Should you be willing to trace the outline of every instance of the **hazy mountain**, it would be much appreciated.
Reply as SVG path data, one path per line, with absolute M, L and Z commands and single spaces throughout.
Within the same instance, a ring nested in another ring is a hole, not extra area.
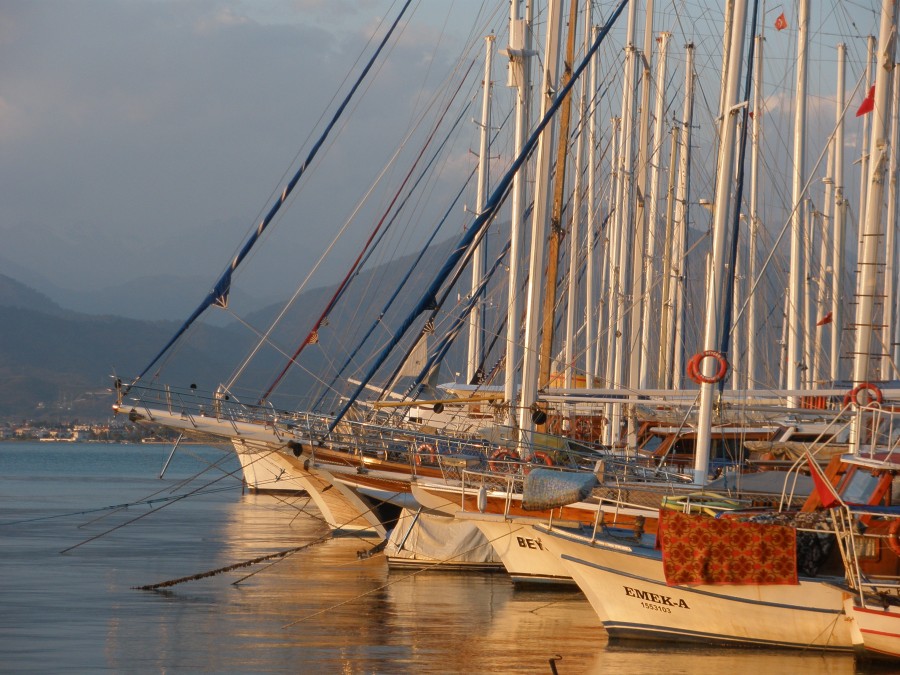
M 106 314 L 99 315 L 65 309 L 45 295 L 13 279 L 0 275 L 0 412 L 0 418 L 98 419 L 108 417 L 113 401 L 110 389 L 114 375 L 127 381 L 141 372 L 177 330 L 182 321 L 150 321 Z M 223 327 L 198 322 L 163 364 L 162 382 L 183 388 L 193 384 L 208 391 L 227 379 L 258 342 L 258 335 L 283 308 L 280 302 Z M 299 392 L 307 392 L 316 379 L 312 374 L 326 362 L 325 351 L 371 323 L 411 262 L 409 257 L 360 273 L 322 329 L 322 344 L 303 355 L 303 367 L 292 372 L 279 392 L 285 400 L 295 401 Z M 301 343 L 337 287 L 313 289 L 302 294 L 242 375 L 241 386 L 261 392 L 285 364 L 285 354 Z M 446 253 L 446 245 L 430 250 L 420 268 L 431 272 Z M 400 298 L 389 318 L 408 310 L 413 292 Z M 203 294 L 194 287 L 183 315 L 187 316 Z M 130 284 L 117 287 L 123 301 L 128 300 Z
M 35 311 L 53 315 L 63 315 L 69 313 L 45 295 L 7 276 L 0 274 L 0 307 L 29 309 Z

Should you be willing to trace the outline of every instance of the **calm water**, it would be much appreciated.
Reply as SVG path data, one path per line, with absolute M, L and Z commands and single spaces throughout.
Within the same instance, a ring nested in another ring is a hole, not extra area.
M 181 447 L 164 480 L 157 479 L 170 448 L 150 445 L 0 443 L 0 672 L 331 672 L 354 673 L 435 672 L 551 672 L 549 660 L 559 654 L 558 673 L 674 674 L 679 673 L 855 673 L 852 657 L 771 652 L 611 646 L 589 605 L 578 593 L 517 590 L 503 575 L 389 571 L 382 556 L 360 560 L 357 554 L 376 542 L 351 538 L 332 538 L 304 500 L 242 494 L 235 458 L 214 448 Z M 309 544 L 288 557 L 180 584 L 164 591 L 140 591 L 134 587 L 192 575 Z

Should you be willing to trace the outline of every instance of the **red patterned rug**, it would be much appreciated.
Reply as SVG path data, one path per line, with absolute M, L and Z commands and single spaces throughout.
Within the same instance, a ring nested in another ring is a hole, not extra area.
M 756 524 L 682 513 L 663 509 L 660 513 L 658 544 L 661 549 L 666 582 L 670 585 L 723 584 L 745 585 L 754 584 L 777 585 L 798 584 L 796 546 L 796 530 L 786 526 Z

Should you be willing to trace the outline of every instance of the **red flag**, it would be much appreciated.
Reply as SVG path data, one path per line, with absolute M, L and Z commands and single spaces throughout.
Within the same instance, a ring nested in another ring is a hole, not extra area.
M 814 458 L 807 452 L 807 460 L 810 470 L 810 474 L 813 480 L 814 486 L 823 507 L 827 509 L 838 504 L 843 504 L 842 500 L 832 484 Z
M 784 29 L 788 26 L 784 13 L 781 13 L 775 21 L 774 26 L 776 30 L 780 31 Z
M 857 117 L 864 115 L 874 110 L 874 104 L 875 86 L 873 83 L 867 95 L 859 107 L 856 113 Z
M 830 311 L 821 319 L 817 322 L 816 326 L 823 326 L 832 323 L 833 319 L 833 312 Z

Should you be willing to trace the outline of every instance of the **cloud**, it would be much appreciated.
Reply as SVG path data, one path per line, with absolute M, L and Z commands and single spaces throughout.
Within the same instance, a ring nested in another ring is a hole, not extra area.
M 323 112 L 334 110 L 333 94 L 347 91 L 347 74 L 356 75 L 377 15 L 392 7 L 388 2 L 247 1 L 163 2 L 152 0 L 5 2 L 0 11 L 0 196 L 5 208 L 0 224 L 5 256 L 35 270 L 59 286 L 101 287 L 118 278 L 188 270 L 213 279 L 284 183 L 283 174 L 315 130 Z M 410 122 L 413 101 L 428 101 L 442 73 L 428 62 L 436 31 L 421 23 L 387 53 L 352 104 L 348 124 L 339 126 L 298 195 L 299 212 L 284 216 L 295 238 L 286 237 L 279 266 L 302 268 L 328 242 L 358 196 L 381 169 Z M 451 59 L 449 43 L 441 68 Z

